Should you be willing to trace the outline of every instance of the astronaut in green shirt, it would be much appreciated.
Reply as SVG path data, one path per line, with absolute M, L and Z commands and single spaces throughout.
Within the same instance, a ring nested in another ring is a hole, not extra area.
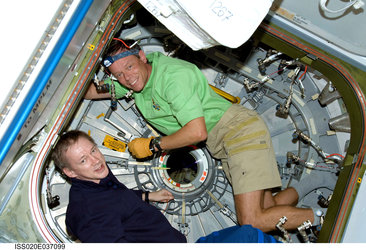
M 205 77 L 196 66 L 183 60 L 179 60 L 168 57 L 159 52 L 155 52 L 146 56 L 147 60 L 156 64 L 160 67 L 153 67 L 148 81 L 141 91 L 134 91 L 133 97 L 137 106 L 144 117 L 148 121 L 161 132 L 168 135 L 176 132 L 190 121 L 200 117 L 204 117 L 207 131 L 211 130 L 229 107 L 232 104 L 218 95 L 209 86 Z M 117 98 L 122 98 L 128 90 L 120 84 L 115 84 Z M 135 86 L 130 88 L 135 90 Z
M 255 111 L 249 110 L 238 104 L 232 104 L 212 90 L 203 74 L 195 65 L 182 60 L 166 56 L 159 52 L 155 52 L 147 55 L 138 46 L 130 47 L 135 41 L 123 41 L 119 39 L 113 39 L 107 51 L 103 64 L 119 82 L 112 82 L 111 78 L 104 81 L 110 84 L 114 84 L 117 98 L 121 98 L 129 91 L 133 91 L 132 95 L 137 106 L 145 119 L 165 136 L 157 138 L 136 138 L 128 144 L 129 151 L 136 158 L 145 158 L 150 156 L 155 152 L 179 148 L 205 141 L 208 149 L 213 157 L 221 160 L 226 175 L 233 187 L 235 206 L 239 225 L 249 224 L 266 232 L 276 230 L 276 225 L 281 217 L 286 216 L 288 220 L 285 225 L 287 229 L 294 229 L 304 221 L 309 220 L 314 223 L 316 218 L 312 209 L 303 209 L 295 207 L 299 197 L 294 188 L 289 188 L 272 197 L 271 188 L 282 186 L 269 132 L 267 126 Z M 98 93 L 94 85 L 91 85 L 85 96 L 86 99 L 92 99 L 111 98 L 111 93 Z

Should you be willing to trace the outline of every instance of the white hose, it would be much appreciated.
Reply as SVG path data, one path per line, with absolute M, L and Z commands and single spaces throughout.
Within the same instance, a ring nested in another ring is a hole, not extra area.
M 344 11 L 353 6 L 356 9 L 358 9 L 364 5 L 364 2 L 362 0 L 358 0 L 350 1 L 350 3 L 341 9 L 337 10 L 331 10 L 326 7 L 326 4 L 328 0 L 320 0 L 319 4 L 320 4 L 321 9 L 326 12 L 335 13 L 343 12 Z

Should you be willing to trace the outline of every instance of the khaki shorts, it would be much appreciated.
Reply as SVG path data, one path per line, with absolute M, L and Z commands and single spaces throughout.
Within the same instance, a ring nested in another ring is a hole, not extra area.
M 266 125 L 259 115 L 255 111 L 249 110 L 238 104 L 233 104 L 224 114 L 217 124 L 210 132 L 206 144 L 213 157 L 221 160 L 226 176 L 232 185 L 234 194 L 240 194 L 258 190 L 262 190 L 277 187 L 282 185 L 273 148 L 270 134 Z

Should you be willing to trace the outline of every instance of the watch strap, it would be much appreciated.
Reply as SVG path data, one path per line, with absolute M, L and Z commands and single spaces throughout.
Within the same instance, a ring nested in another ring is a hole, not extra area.
M 152 152 L 156 152 L 155 150 L 156 147 L 158 150 L 157 152 L 161 152 L 162 150 L 161 146 L 160 145 L 161 137 L 159 136 L 160 137 L 156 137 L 151 140 L 151 146 L 150 148 Z

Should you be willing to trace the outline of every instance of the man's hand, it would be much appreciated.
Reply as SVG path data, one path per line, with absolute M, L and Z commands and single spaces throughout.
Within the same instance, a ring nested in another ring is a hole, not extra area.
M 151 156 L 153 154 L 149 147 L 150 145 L 150 141 L 155 137 L 151 137 L 149 138 L 137 138 L 128 143 L 128 149 L 132 155 L 134 157 L 138 159 L 146 158 L 147 157 Z
M 175 198 L 174 197 L 172 194 L 172 193 L 165 189 L 161 189 L 161 190 L 154 192 L 150 192 L 149 196 L 149 200 L 151 201 L 162 202 L 167 202 Z

